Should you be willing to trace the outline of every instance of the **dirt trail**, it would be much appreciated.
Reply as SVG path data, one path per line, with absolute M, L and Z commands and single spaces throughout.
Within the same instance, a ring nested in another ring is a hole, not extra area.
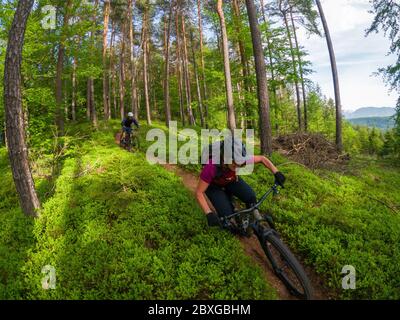
M 253 235 L 251 238 L 241 237 L 237 236 L 245 253 L 261 268 L 265 279 L 277 292 L 279 299 L 284 300 L 295 300 L 296 298 L 292 296 L 280 280 L 275 275 L 272 268 L 261 247 L 257 238 Z M 176 165 L 168 164 L 161 165 L 167 170 L 174 173 L 181 178 L 184 185 L 187 189 L 194 193 L 196 189 L 198 181 L 198 177 L 192 173 L 181 168 Z M 319 300 L 333 299 L 333 295 L 328 290 L 324 288 L 323 283 L 311 268 L 304 268 L 311 281 L 314 291 L 314 299 Z M 119 135 L 117 134 L 114 141 L 119 145 Z
M 264 277 L 268 283 L 276 289 L 279 299 L 284 300 L 295 300 L 295 298 L 291 295 L 283 284 L 276 276 L 259 243 L 258 239 L 254 235 L 250 238 L 238 237 L 245 253 L 262 269 Z M 165 164 L 163 167 L 169 171 L 173 172 L 181 178 L 185 187 L 193 193 L 194 193 L 198 182 L 198 177 L 192 173 L 185 170 L 175 165 Z M 314 299 L 319 300 L 324 300 L 331 299 L 332 295 L 324 288 L 322 282 L 311 268 L 304 268 L 311 281 L 314 291 Z

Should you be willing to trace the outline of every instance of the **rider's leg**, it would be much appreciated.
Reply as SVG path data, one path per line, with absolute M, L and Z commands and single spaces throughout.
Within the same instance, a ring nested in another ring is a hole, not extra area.
M 255 204 L 256 202 L 256 195 L 254 191 L 243 179 L 239 177 L 237 181 L 231 183 L 226 186 L 226 191 L 231 194 L 238 198 L 243 202 L 245 203 L 248 208 Z
M 223 217 L 228 215 L 233 214 L 234 210 L 231 200 L 228 194 L 220 187 L 214 185 L 210 185 L 205 192 L 207 197 L 210 201 L 220 217 Z
M 124 141 L 125 137 L 125 127 L 123 127 L 122 130 L 120 141 L 122 141 L 120 142 Z
M 236 197 L 240 200 L 245 203 L 247 208 L 251 208 L 257 201 L 256 195 L 254 191 L 242 178 L 238 177 L 238 180 L 227 185 L 226 187 L 226 191 Z M 244 233 L 242 234 L 248 235 L 248 219 L 244 218 L 241 222 L 243 229 L 240 231 Z M 258 221 L 259 217 L 258 212 L 254 212 L 256 218 Z

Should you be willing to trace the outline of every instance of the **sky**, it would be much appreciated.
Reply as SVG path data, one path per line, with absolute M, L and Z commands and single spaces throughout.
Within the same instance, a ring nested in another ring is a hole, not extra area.
M 384 83 L 381 76 L 372 75 L 378 68 L 387 66 L 395 61 L 396 57 L 387 55 L 390 43 L 383 33 L 371 34 L 365 38 L 365 30 L 371 25 L 374 15 L 368 12 L 372 8 L 368 0 L 321 0 L 330 31 L 335 51 L 339 75 L 343 111 L 352 111 L 362 107 L 394 107 L 398 96 L 395 92 L 391 93 Z M 303 31 L 299 29 L 299 41 L 309 55 L 309 59 L 313 64 L 314 73 L 308 77 L 320 85 L 323 94 L 329 97 L 334 97 L 332 78 L 329 56 L 325 39 L 317 36 L 309 36 Z

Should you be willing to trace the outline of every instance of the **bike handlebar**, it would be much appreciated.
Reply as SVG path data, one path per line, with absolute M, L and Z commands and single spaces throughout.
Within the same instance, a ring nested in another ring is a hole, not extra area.
M 279 185 L 275 183 L 260 199 L 255 205 L 250 208 L 249 208 L 234 212 L 234 214 L 224 218 L 228 218 L 228 219 L 233 217 L 239 215 L 252 212 L 253 210 L 258 209 L 268 196 L 272 193 L 275 195 L 279 193 L 278 188 Z

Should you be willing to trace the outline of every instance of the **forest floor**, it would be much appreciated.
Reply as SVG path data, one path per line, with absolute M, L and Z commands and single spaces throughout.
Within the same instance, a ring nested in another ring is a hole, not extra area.
M 264 204 L 260 210 L 271 210 L 279 232 L 286 243 L 300 260 L 316 287 L 317 295 L 322 298 L 366 299 L 392 299 L 400 296 L 400 289 L 397 285 L 399 278 L 400 266 L 392 262 L 400 257 L 400 251 L 397 245 L 400 238 L 400 166 L 389 159 L 379 159 L 362 155 L 340 155 L 336 152 L 333 144 L 320 134 L 289 134 L 274 139 L 274 151 L 270 159 L 287 177 L 285 189 L 274 201 Z M 265 186 L 271 183 L 272 178 L 268 171 L 256 166 L 252 175 L 243 178 L 253 187 L 257 194 L 264 192 Z M 352 265 L 357 271 L 357 290 L 342 290 L 343 266 Z M 189 164 L 171 168 L 180 171 L 184 183 L 191 187 L 196 181 L 191 182 L 192 176 L 197 177 L 201 169 L 200 165 Z M 153 126 L 168 133 L 164 126 L 155 124 Z M 146 141 L 143 151 L 153 143 Z M 188 142 L 182 139 L 178 146 Z M 141 140 L 145 140 L 144 133 Z
M 258 240 L 254 234 L 249 238 L 237 236 L 242 246 L 245 253 L 251 258 L 253 262 L 261 268 L 266 281 L 277 291 L 280 300 L 295 300 L 296 298 L 292 295 L 290 293 L 284 285 L 277 277 L 274 272 L 271 265 L 266 257 L 264 252 Z M 333 299 L 336 295 L 325 287 L 321 278 L 309 267 L 306 268 L 306 272 L 311 282 L 314 292 L 314 299 L 321 300 Z M 184 186 L 194 194 L 198 183 L 198 176 L 175 165 L 166 164 L 162 167 L 172 172 L 181 178 Z
M 253 300 L 292 299 L 273 273 L 254 239 L 243 239 L 217 229 L 207 227 L 205 218 L 193 196 L 201 166 L 194 164 L 171 166 L 150 165 L 146 160 L 145 152 L 154 142 L 146 139 L 149 130 L 155 128 L 167 131 L 163 124 L 143 125 L 140 131 L 141 152 L 131 154 L 115 145 L 114 134 L 121 129 L 119 121 L 101 122 L 96 130 L 86 123 L 68 125 L 61 154 L 54 154 L 52 137 L 45 136 L 30 147 L 32 171 L 43 208 L 39 218 L 34 220 L 23 215 L 19 206 L 6 149 L 0 148 L 0 256 L 0 299 L 248 299 Z M 270 210 L 282 239 L 301 262 L 312 281 L 318 299 L 399 299 L 400 251 L 400 169 L 398 164 L 382 159 L 353 155 L 345 164 L 334 169 L 317 168 L 311 170 L 305 165 L 274 151 L 270 159 L 288 178 L 280 194 L 261 206 L 261 211 Z M 252 175 L 242 177 L 259 195 L 273 182 L 273 176 L 261 166 L 256 166 Z M 42 290 L 42 269 L 45 265 L 55 266 L 57 271 L 57 290 Z M 351 265 L 356 269 L 356 290 L 342 290 L 343 267 Z M 180 146 L 187 142 L 179 140 Z

